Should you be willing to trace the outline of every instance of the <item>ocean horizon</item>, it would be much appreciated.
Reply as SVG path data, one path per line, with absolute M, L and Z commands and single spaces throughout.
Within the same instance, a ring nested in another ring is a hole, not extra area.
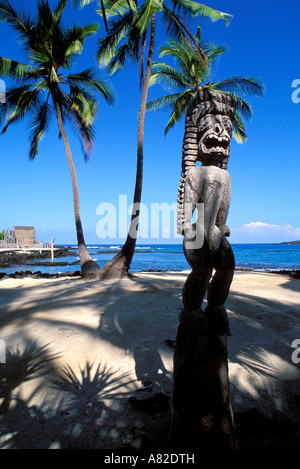
M 255 243 L 243 244 L 239 244 L 231 243 L 235 258 L 237 270 L 250 270 L 262 272 L 268 272 L 300 270 L 300 244 Z M 151 271 L 181 271 L 190 270 L 190 267 L 185 258 L 183 251 L 182 244 L 137 244 L 131 266 L 130 272 Z M 33 272 L 39 271 L 43 273 L 54 274 L 80 270 L 78 251 L 76 245 L 64 243 L 66 244 L 56 244 L 55 247 L 60 248 L 68 248 L 70 255 L 54 259 L 54 265 L 43 265 L 43 261 L 47 263 L 51 260 L 49 255 L 49 259 L 34 259 L 28 264 L 15 264 L 8 267 L 0 268 L 0 272 L 12 273 L 29 270 Z M 123 244 L 98 244 L 94 243 L 87 245 L 90 255 L 98 264 L 102 268 L 121 248 Z M 67 265 L 59 265 L 63 263 Z

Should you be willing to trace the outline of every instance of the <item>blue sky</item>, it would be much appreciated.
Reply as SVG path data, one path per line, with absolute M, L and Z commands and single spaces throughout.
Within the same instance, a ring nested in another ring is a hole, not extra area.
M 249 2 L 234 0 L 207 0 L 206 4 L 235 16 L 227 28 L 223 22 L 203 23 L 203 36 L 211 42 L 226 45 L 228 50 L 220 60 L 214 78 L 219 80 L 236 75 L 259 77 L 267 88 L 263 99 L 253 98 L 249 99 L 254 111 L 252 121 L 247 123 L 248 139 L 242 146 L 233 141 L 228 169 L 232 179 L 232 195 L 228 223 L 231 230 L 230 242 L 234 243 L 287 241 L 300 238 L 299 194 L 300 154 L 300 103 L 292 102 L 292 93 L 298 91 L 291 86 L 294 80 L 300 79 L 299 60 L 299 28 L 300 6 L 298 0 L 291 0 L 285 4 L 278 0 L 253 0 Z M 5 135 L 0 136 L 0 178 L 1 198 L 0 229 L 11 228 L 15 225 L 34 225 L 39 239 L 47 243 L 52 235 L 57 243 L 76 243 L 71 183 L 63 142 L 58 139 L 56 121 L 41 143 L 38 157 L 31 163 L 28 157 L 28 130 L 25 122 L 10 128 Z M 118 216 L 120 194 L 129 207 L 132 202 L 135 178 L 137 129 L 137 118 L 140 101 L 137 67 L 129 61 L 126 68 L 110 79 L 117 97 L 115 105 L 110 108 L 102 98 L 96 124 L 95 150 L 91 160 L 86 164 L 81 155 L 79 142 L 69 130 L 69 137 L 78 179 L 82 220 L 87 243 L 119 244 L 124 239 L 117 226 L 116 239 L 97 237 L 97 227 L 103 218 L 97 211 L 99 204 L 108 203 L 115 207 Z M 164 113 L 147 113 L 145 131 L 143 204 L 150 217 L 151 204 L 175 204 L 181 168 L 181 149 L 183 134 L 183 120 L 164 138 L 163 131 L 169 116 Z M 84 23 L 100 21 L 101 26 L 96 37 L 88 39 L 84 51 L 74 69 L 79 71 L 95 64 L 94 54 L 97 41 L 104 32 L 101 19 L 95 12 L 95 3 L 80 11 L 67 8 L 67 19 Z M 14 32 L 5 24 L 0 24 L 0 55 L 21 61 L 26 59 L 18 46 Z M 145 215 L 141 228 L 143 236 L 138 243 L 159 242 L 158 238 L 146 239 L 151 236 L 151 219 Z M 160 242 L 181 242 L 181 238 L 168 238 L 167 228 L 161 227 Z M 166 92 L 157 86 L 150 88 L 149 100 Z M 36 0 L 19 1 L 12 3 L 33 8 Z M 156 44 L 156 51 L 165 38 L 159 26 Z M 197 23 L 191 27 L 195 33 Z M 53 6 L 57 1 L 49 1 Z

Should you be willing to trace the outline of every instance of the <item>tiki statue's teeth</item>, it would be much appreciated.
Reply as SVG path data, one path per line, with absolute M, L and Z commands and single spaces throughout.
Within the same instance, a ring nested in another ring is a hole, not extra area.
M 206 136 L 203 142 L 203 145 L 206 150 L 212 152 L 216 152 L 227 153 L 229 150 L 230 141 L 229 137 L 225 136 L 219 136 L 215 134 L 208 134 L 210 135 Z

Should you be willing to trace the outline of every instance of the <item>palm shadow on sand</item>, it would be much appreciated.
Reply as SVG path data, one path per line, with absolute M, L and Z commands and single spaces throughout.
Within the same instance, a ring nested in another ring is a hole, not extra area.
M 128 284 L 121 281 L 108 283 L 103 291 L 94 290 L 97 283 L 91 282 L 81 285 L 76 279 L 64 281 L 64 287 L 61 292 L 46 284 L 42 299 L 23 305 L 22 310 L 11 308 L 8 299 L 5 305 L 8 313 L 1 316 L 2 325 L 26 320 L 39 312 L 42 304 L 46 314 L 41 320 L 46 327 L 74 329 L 120 348 L 124 357 L 133 357 L 136 382 L 123 376 L 122 384 L 118 380 L 114 362 L 109 369 L 97 355 L 92 363 L 86 363 L 75 369 L 65 364 L 63 373 L 57 369 L 53 355 L 47 343 L 40 347 L 30 342 L 30 337 L 23 337 L 28 346 L 27 352 L 21 351 L 12 360 L 23 362 L 16 370 L 17 381 L 7 387 L 6 400 L 10 402 L 9 410 L 0 416 L 0 447 L 37 448 L 59 447 L 64 448 L 104 448 L 139 447 L 144 444 L 149 448 L 164 446 L 168 438 L 161 438 L 169 432 L 170 407 L 152 414 L 131 404 L 130 398 L 145 399 L 161 392 L 172 401 L 172 369 L 166 365 L 173 355 L 173 350 L 165 343 L 175 341 L 181 300 L 182 281 L 176 281 L 175 275 L 169 280 L 146 280 L 132 279 L 139 291 L 131 292 Z M 242 294 L 231 291 L 227 306 L 229 313 L 232 336 L 228 338 L 229 356 L 231 399 L 236 420 L 238 440 L 242 448 L 295 448 L 299 447 L 299 411 L 299 367 L 291 362 L 291 340 L 299 336 L 297 317 L 298 311 L 294 311 L 280 300 L 263 298 L 249 294 Z M 92 308 L 99 321 L 97 329 L 90 329 L 85 325 L 64 318 L 66 291 L 68 291 L 68 308 Z M 22 380 L 28 383 L 30 376 L 34 376 L 31 395 L 25 397 L 16 389 Z M 43 386 L 46 390 L 44 404 L 38 408 L 34 401 L 36 390 L 40 392 Z M 281 286 L 294 290 L 299 288 L 297 279 L 289 279 Z M 47 310 L 62 311 L 60 319 L 47 316 Z M 38 360 L 38 356 L 45 362 L 43 372 Z M 25 289 L 18 294 L 27 298 Z M 30 352 L 35 360 L 30 365 Z M 79 284 L 82 294 L 78 299 Z M 109 395 L 110 387 L 115 390 Z
M 129 393 L 128 387 L 130 383 L 125 375 L 121 376 L 105 365 L 88 363 L 81 369 L 72 369 L 69 365 L 61 369 L 56 368 L 54 363 L 55 357 L 47 347 L 39 347 L 34 343 L 29 343 L 24 350 L 19 349 L 7 353 L 6 365 L 0 365 L 0 403 L 2 399 L 0 411 L 0 449 L 82 449 L 105 448 L 107 438 L 111 443 L 120 431 L 127 427 L 120 413 L 123 399 L 128 399 Z M 22 384 L 32 381 L 31 391 L 24 396 L 22 392 Z M 44 392 L 44 400 L 40 406 L 36 404 L 35 397 L 38 392 Z

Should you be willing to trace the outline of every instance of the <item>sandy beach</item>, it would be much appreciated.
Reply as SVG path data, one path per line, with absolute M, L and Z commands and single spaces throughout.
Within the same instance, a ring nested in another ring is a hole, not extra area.
M 98 281 L 85 281 L 79 278 L 49 279 L 24 278 L 20 279 L 5 278 L 0 281 L 0 336 L 6 347 L 6 363 L 0 365 L 0 448 L 56 449 L 74 448 L 167 450 L 172 396 L 173 350 L 181 304 L 181 291 L 188 272 L 151 272 L 134 274 L 131 279 Z M 236 428 L 237 442 L 240 449 L 262 448 L 267 449 L 299 449 L 300 393 L 300 355 L 291 343 L 300 337 L 300 281 L 287 275 L 236 271 L 227 304 L 232 336 L 228 337 L 230 393 Z

